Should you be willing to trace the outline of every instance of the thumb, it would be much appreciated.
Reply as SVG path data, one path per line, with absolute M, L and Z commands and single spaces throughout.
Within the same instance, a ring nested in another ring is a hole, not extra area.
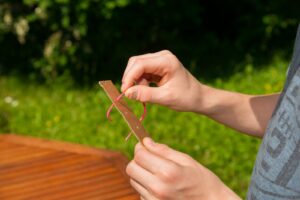
M 131 99 L 132 99 L 143 102 L 148 102 L 153 103 L 162 104 L 162 100 L 163 94 L 164 93 L 161 88 L 145 86 L 146 85 L 136 85 L 131 87 L 125 92 L 125 96 Z
M 147 137 L 143 139 L 143 143 L 146 148 L 151 152 L 159 156 L 172 161 L 180 165 L 184 165 L 190 163 L 191 159 L 191 157 L 186 154 L 183 153 L 175 150 L 167 146 L 167 145 L 154 142 L 151 138 Z

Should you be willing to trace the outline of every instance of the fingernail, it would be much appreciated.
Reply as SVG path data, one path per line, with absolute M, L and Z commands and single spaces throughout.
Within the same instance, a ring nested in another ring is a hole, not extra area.
M 147 144 L 152 147 L 155 147 L 156 144 L 155 143 L 151 138 L 147 137 L 145 139 L 144 137 L 144 142 L 147 146 Z
M 137 98 L 137 92 L 135 91 L 134 90 L 131 94 L 131 98 L 136 100 Z
M 121 90 L 123 92 L 124 92 L 126 84 L 127 83 L 122 83 Z

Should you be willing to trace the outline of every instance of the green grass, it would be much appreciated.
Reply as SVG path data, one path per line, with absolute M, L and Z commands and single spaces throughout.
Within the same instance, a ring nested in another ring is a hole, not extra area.
M 129 130 L 119 114 L 115 109 L 112 113 L 112 123 L 106 119 L 105 113 L 110 104 L 108 99 L 99 86 L 88 89 L 69 89 L 60 85 L 51 86 L 40 85 L 12 77 L 0 77 L 0 132 L 10 132 L 22 135 L 29 135 L 44 138 L 67 141 L 86 145 L 120 151 L 132 158 L 134 145 L 136 141 L 133 137 L 126 143 L 124 139 Z M 208 118 L 191 113 L 181 113 L 172 111 L 156 105 L 148 105 L 148 115 L 143 123 L 156 141 L 167 144 L 176 149 L 187 153 L 217 174 L 221 179 L 241 196 L 245 197 L 260 140 L 243 135 L 216 123 Z M 284 82 L 287 63 L 276 60 L 271 67 L 267 67 L 261 70 L 253 70 L 252 66 L 247 66 L 245 72 L 236 74 L 225 81 L 220 79 L 213 81 L 210 85 L 220 88 L 254 94 L 262 94 L 280 91 Z M 131 106 L 138 115 L 142 110 L 142 106 L 135 102 L 129 102 Z

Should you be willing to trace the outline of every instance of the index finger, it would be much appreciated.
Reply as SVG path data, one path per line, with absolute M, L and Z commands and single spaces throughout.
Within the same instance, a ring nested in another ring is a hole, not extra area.
M 136 59 L 150 57 L 154 56 L 158 53 L 148 53 L 146 54 L 135 56 L 130 57 L 128 61 L 127 65 L 123 74 L 122 81 L 123 83 L 123 80 L 126 75 L 136 60 Z
M 142 168 L 146 170 L 152 174 L 157 175 L 164 175 L 165 172 L 170 172 L 179 167 L 180 166 L 176 163 L 170 160 L 163 158 L 158 155 L 154 154 L 149 151 L 139 143 L 136 146 L 134 159 L 135 163 L 142 167 Z
M 149 53 L 141 55 L 135 56 L 133 56 L 130 58 L 129 59 L 126 67 L 122 78 L 122 83 L 125 76 L 126 76 L 128 72 L 131 68 L 136 60 L 139 59 L 144 58 L 148 58 L 160 55 L 163 55 L 169 53 L 169 51 L 165 50 L 164 50 L 157 52 L 153 53 Z
M 154 57 L 144 58 L 140 58 L 135 61 L 133 65 L 124 76 L 122 86 L 122 91 L 126 90 L 133 85 L 135 81 L 138 81 L 143 74 L 147 73 L 160 76 L 164 76 L 167 72 L 167 71 L 168 70 L 163 67 L 168 65 L 168 60 L 169 59 L 164 56 L 156 56 Z

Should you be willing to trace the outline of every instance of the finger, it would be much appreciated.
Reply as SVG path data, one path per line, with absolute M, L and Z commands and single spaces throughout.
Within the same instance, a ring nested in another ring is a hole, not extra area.
M 165 105 L 168 103 L 164 101 L 166 98 L 166 97 L 170 98 L 169 93 L 169 91 L 163 88 L 156 87 L 152 87 L 141 85 L 136 85 L 131 87 L 125 92 L 125 96 L 131 99 L 132 99 L 143 102 L 148 102 L 160 104 Z
M 138 85 L 146 86 L 150 86 L 150 83 L 155 83 L 157 86 L 158 84 L 161 80 L 161 77 L 159 76 L 154 75 L 150 74 L 143 74 L 136 82 L 135 80 L 135 84 Z
M 138 143 L 135 148 L 135 153 L 134 160 L 136 164 L 137 164 L 146 170 L 155 175 L 161 175 L 165 173 L 166 172 L 168 172 L 176 170 L 178 167 L 177 163 L 175 163 L 172 161 L 171 161 L 168 159 L 163 158 L 158 155 L 154 154 L 149 151 L 139 143 Z
M 170 53 L 170 52 L 166 50 L 164 50 L 157 52 L 153 53 L 149 53 L 137 56 L 134 56 L 130 58 L 128 62 L 123 75 L 122 81 L 123 83 L 124 76 L 126 76 L 128 72 L 131 68 L 136 60 L 140 58 L 149 58 L 151 57 L 164 55 L 168 53 Z
M 132 66 L 128 71 L 126 75 L 124 75 L 122 87 L 122 91 L 124 91 L 128 88 L 133 85 L 135 81 L 136 81 L 145 73 L 150 73 L 156 75 L 162 76 L 166 74 L 166 70 L 163 66 L 167 65 L 169 61 L 167 60 L 169 59 L 164 56 L 156 56 L 152 57 L 146 58 L 141 58 L 134 62 Z
M 149 81 L 146 79 L 142 77 L 143 78 L 141 78 L 135 83 L 138 85 L 149 86 Z
M 151 185 L 156 184 L 159 180 L 152 174 L 148 171 L 144 169 L 140 166 L 133 160 L 127 165 L 126 172 L 130 177 L 131 178 L 138 182 L 145 188 L 150 191 Z
M 151 74 L 147 73 L 149 74 L 146 73 L 142 75 L 142 78 L 145 79 L 150 83 L 151 82 L 152 83 L 156 83 L 157 84 L 161 81 L 162 77 L 157 75 Z
M 133 56 L 129 59 L 124 72 L 122 80 L 122 82 L 125 75 L 126 75 L 136 60 L 136 59 L 141 58 L 143 58 L 155 56 L 155 53 L 149 53 L 145 54 L 137 56 Z
M 130 179 L 130 183 L 133 188 L 141 195 L 141 199 L 148 200 L 156 199 L 149 191 L 136 181 L 132 179 Z
M 144 146 L 151 152 L 154 154 L 158 155 L 166 159 L 168 159 L 180 165 L 185 165 L 185 163 L 190 163 L 191 159 L 191 157 L 186 154 L 183 153 L 175 150 L 171 148 L 166 145 L 154 142 L 151 138 L 147 137 L 143 139 L 143 142 Z

